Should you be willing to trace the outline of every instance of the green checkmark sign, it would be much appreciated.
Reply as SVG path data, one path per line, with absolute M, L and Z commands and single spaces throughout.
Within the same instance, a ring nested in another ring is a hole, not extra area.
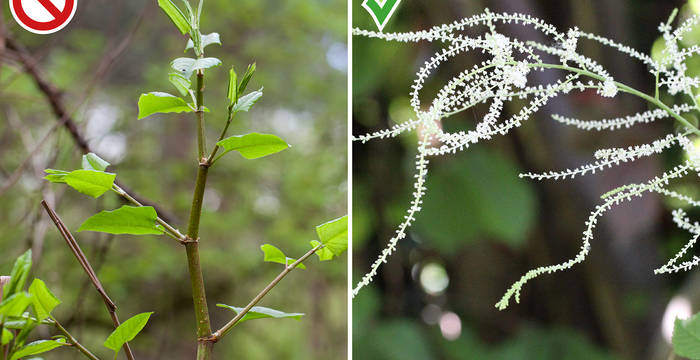
M 398 6 L 402 0 L 364 0 L 361 6 L 367 10 L 374 20 L 380 31 L 383 31 L 383 29 L 388 22 L 391 17 Z

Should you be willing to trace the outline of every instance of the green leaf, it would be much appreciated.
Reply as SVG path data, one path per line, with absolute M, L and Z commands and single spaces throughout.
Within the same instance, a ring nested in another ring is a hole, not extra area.
M 65 177 L 69 172 L 67 171 L 51 169 L 45 169 L 44 172 L 48 174 L 43 178 L 53 183 L 65 183 Z
M 246 135 L 238 135 L 227 138 L 217 142 L 217 145 L 222 147 L 225 151 L 224 154 L 230 151 L 238 151 L 244 158 L 251 159 L 255 159 L 279 152 L 288 148 L 290 146 L 280 138 L 274 135 L 255 133 L 251 133 Z
M 252 92 L 237 99 L 236 103 L 233 107 L 233 112 L 235 113 L 241 111 L 248 112 L 250 108 L 254 105 L 263 94 L 262 89 Z
M 32 303 L 38 320 L 43 320 L 49 317 L 52 310 L 61 303 L 48 288 L 42 280 L 35 278 L 29 288 L 29 292 L 32 296 Z
M 134 235 L 155 234 L 163 234 L 162 230 L 156 226 L 157 214 L 154 208 L 150 206 L 135 207 L 125 205 L 118 209 L 110 211 L 102 211 L 84 221 L 77 231 L 94 231 L 115 234 L 130 234 Z
M 256 70 L 256 63 L 254 63 L 249 65 L 238 87 L 237 94 L 238 97 L 240 98 L 244 91 L 245 91 L 250 80 L 254 74 Z
M 191 30 L 191 25 L 182 12 L 171 0 L 158 0 L 158 4 L 183 35 L 189 33 Z
M 260 246 L 264 254 L 264 262 L 272 262 L 282 264 L 286 266 L 290 265 L 296 261 L 296 259 L 288 257 L 284 254 L 281 250 L 274 246 L 269 244 L 265 244 Z M 301 263 L 297 265 L 297 267 L 303 269 L 307 268 Z
M 189 79 L 195 71 L 202 69 L 206 69 L 217 66 L 221 65 L 221 61 L 219 59 L 211 57 L 198 59 L 188 58 L 177 58 L 171 62 L 171 67 L 180 73 L 180 74 Z
M 191 81 L 187 78 L 181 74 L 177 72 L 170 72 L 169 75 L 169 80 L 171 84 L 175 87 L 182 96 L 188 96 L 191 85 Z
M 82 169 L 87 170 L 104 171 L 111 164 L 103 159 L 91 152 L 82 156 Z
M 76 170 L 69 173 L 64 177 L 65 183 L 81 193 L 97 198 L 106 192 L 111 190 L 116 176 L 115 174 L 92 170 Z
M 333 256 L 338 256 L 348 249 L 348 216 L 346 215 L 342 217 L 325 223 L 316 227 L 316 231 L 318 235 L 320 242 L 316 242 L 312 241 L 312 246 L 325 245 L 317 253 L 321 261 L 329 260 L 333 258 Z
M 13 354 L 10 360 L 17 360 L 21 358 L 42 353 L 47 352 L 54 349 L 58 347 L 67 345 L 64 338 L 57 340 L 41 340 L 30 343 L 20 349 Z
M 229 73 L 229 84 L 228 89 L 227 96 L 229 100 L 229 106 L 233 106 L 238 100 L 238 91 L 237 74 L 232 66 Z
M 32 251 L 29 249 L 16 259 L 16 260 L 10 274 L 10 281 L 3 287 L 3 293 L 5 297 L 9 297 L 16 293 L 20 292 L 24 287 L 32 265 Z
M 251 310 L 244 315 L 238 322 L 237 325 L 245 321 L 249 320 L 265 318 L 291 318 L 296 320 L 300 320 L 304 313 L 286 313 L 266 307 L 254 306 Z M 244 308 L 230 306 L 225 304 L 217 304 L 218 307 L 226 308 L 232 310 L 237 314 L 243 310 Z
M 23 291 L 14 294 L 4 299 L 0 305 L 0 315 L 8 317 L 14 317 L 21 316 L 29 306 L 32 301 L 32 296 Z
M 114 351 L 115 355 L 124 344 L 134 339 L 141 331 L 144 328 L 153 312 L 149 312 L 143 313 L 134 316 L 124 322 L 114 330 L 106 340 L 104 346 Z
M 24 327 L 20 331 L 15 337 L 14 344 L 14 348 L 18 348 L 22 346 L 26 343 L 26 340 L 29 335 L 39 324 L 38 322 L 30 320 L 25 322 Z
M 161 92 L 153 92 L 141 95 L 138 101 L 139 112 L 138 119 L 142 119 L 150 115 L 157 113 L 171 113 L 192 112 L 195 110 L 187 104 L 183 99 L 167 93 Z
M 5 328 L 2 329 L 2 334 L 0 338 L 0 345 L 5 345 L 9 343 L 14 337 L 13 333 Z
M 693 359 L 700 359 L 700 314 L 697 314 L 688 319 L 675 319 L 674 328 L 672 338 L 672 343 L 675 353 L 681 356 Z
M 202 35 L 201 40 L 202 44 L 202 48 L 204 48 L 209 45 L 214 44 L 222 45 L 221 44 L 221 42 L 219 33 L 213 32 L 215 33 L 205 34 L 207 35 Z M 193 42 L 190 38 L 187 43 L 185 51 L 186 50 L 191 49 L 195 46 Z
M 325 261 L 332 260 L 334 256 L 333 252 L 329 249 L 325 247 L 322 247 L 316 251 L 316 253 L 319 257 L 320 261 Z M 322 245 L 319 241 L 315 240 L 311 240 L 310 244 L 312 248 L 316 248 L 317 246 Z

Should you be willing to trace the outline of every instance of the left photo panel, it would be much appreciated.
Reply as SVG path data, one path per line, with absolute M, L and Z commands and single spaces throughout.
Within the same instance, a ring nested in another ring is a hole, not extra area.
M 348 350 L 348 24 L 347 1 L 339 0 L 282 1 L 170 0 L 99 2 L 80 0 L 4 0 L 0 10 L 0 359 L 299 359 L 346 359 Z

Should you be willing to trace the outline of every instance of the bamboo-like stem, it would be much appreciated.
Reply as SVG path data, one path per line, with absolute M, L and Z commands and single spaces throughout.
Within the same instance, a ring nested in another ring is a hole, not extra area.
M 83 355 L 89 359 L 94 360 L 99 360 L 99 358 L 93 354 L 86 348 L 81 344 L 61 325 L 55 318 L 51 317 L 57 329 L 65 336 L 69 343 L 76 347 Z
M 105 304 L 115 329 L 121 324 L 116 313 L 117 306 L 106 293 L 97 275 L 84 254 L 75 238 L 62 221 L 56 212 L 49 206 L 45 200 L 41 200 L 41 204 L 58 229 L 60 233 L 75 256 Z M 134 360 L 134 356 L 127 341 L 125 342 L 123 348 L 128 359 Z
M 256 304 L 290 272 L 314 253 L 323 247 L 323 245 L 318 245 L 312 249 L 289 266 L 286 266 L 284 270 L 259 293 L 252 299 L 248 305 L 223 327 L 212 334 L 210 341 L 215 342 L 217 341 L 227 333 L 241 320 Z
M 204 158 L 206 149 L 206 141 L 204 121 L 204 107 L 203 103 L 204 83 L 204 77 L 203 70 L 198 70 L 197 74 L 196 91 L 196 103 L 197 109 L 196 113 L 198 125 L 197 127 L 198 147 L 198 154 L 200 160 Z

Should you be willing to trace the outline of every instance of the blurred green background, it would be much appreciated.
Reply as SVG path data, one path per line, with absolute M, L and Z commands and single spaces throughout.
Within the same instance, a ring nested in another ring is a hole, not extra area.
M 552 112 L 582 119 L 613 118 L 649 109 L 641 100 L 623 95 L 611 100 L 586 92 L 557 98 L 516 131 L 472 147 L 455 155 L 431 158 L 424 203 L 418 219 L 374 281 L 353 300 L 353 358 L 365 360 L 496 359 L 667 359 L 670 351 L 668 341 L 674 316 L 700 310 L 700 278 L 697 271 L 656 277 L 652 272 L 680 249 L 691 235 L 676 228 L 669 211 L 681 205 L 651 195 L 620 206 L 600 221 L 588 260 L 569 271 L 538 277 L 524 287 L 520 302 L 499 313 L 494 306 L 508 287 L 529 269 L 570 259 L 579 249 L 585 220 L 604 192 L 626 183 L 643 181 L 682 161 L 682 152 L 676 151 L 571 181 L 533 182 L 518 178 L 518 173 L 571 168 L 592 161 L 594 149 L 627 146 L 649 142 L 673 130 L 674 123 L 666 121 L 608 133 L 589 133 L 565 127 L 550 119 Z M 681 20 L 700 10 L 700 2 L 636 0 L 619 1 L 452 0 L 441 2 L 402 1 L 384 32 L 419 31 L 477 14 L 487 7 L 493 12 L 518 12 L 534 15 L 564 31 L 572 26 L 610 38 L 644 52 L 659 55 L 663 43 L 656 28 L 678 6 Z M 353 143 L 353 285 L 360 279 L 389 240 L 408 209 L 413 189 L 416 135 L 412 132 L 393 139 Z M 443 46 L 439 43 L 398 43 L 353 36 L 353 135 L 373 132 L 415 118 L 408 100 L 417 69 Z M 618 80 L 649 93 L 654 90 L 654 80 L 642 64 L 590 41 L 580 40 L 578 50 L 602 63 Z M 424 105 L 455 74 L 482 60 L 470 54 L 453 60 L 428 79 L 420 97 Z M 450 131 L 471 129 L 488 108 L 478 107 L 443 121 L 443 127 Z M 353 26 L 376 31 L 376 27 L 358 0 L 353 3 Z M 700 193 L 697 178 L 691 175 L 674 185 L 678 190 L 697 198 Z M 538 40 L 529 27 L 501 26 L 498 30 L 521 39 Z M 685 48 L 700 43 L 700 28 L 681 43 Z M 529 84 L 553 79 L 546 73 L 529 76 Z M 688 61 L 689 74 L 700 74 L 700 61 Z M 505 108 L 506 115 L 520 110 L 520 103 Z M 700 213 L 689 208 L 690 219 L 697 219 Z M 666 104 L 675 100 L 662 93 Z
M 202 32 L 219 32 L 224 46 L 212 45 L 206 49 L 207 55 L 220 58 L 225 65 L 206 72 L 205 104 L 213 111 L 206 115 L 210 145 L 224 124 L 228 68 L 234 64 L 241 75 L 248 64 L 257 61 L 257 72 L 248 89 L 266 88 L 264 96 L 249 113 L 238 114 L 228 134 L 240 134 L 255 131 L 279 135 L 293 147 L 274 156 L 249 162 L 231 152 L 210 171 L 203 212 L 200 249 L 213 326 L 218 328 L 234 315 L 228 310 L 215 307 L 216 302 L 242 307 L 277 274 L 281 266 L 263 262 L 259 245 L 270 242 L 296 258 L 308 250 L 317 225 L 345 214 L 347 206 L 347 44 L 347 2 L 338 0 L 239 1 L 205 0 Z M 5 32 L 27 48 L 52 83 L 62 91 L 62 97 L 90 146 L 112 164 L 118 179 L 142 196 L 156 202 L 173 217 L 173 222 L 184 232 L 196 170 L 196 141 L 194 117 L 190 114 L 167 114 L 136 121 L 138 95 L 151 91 L 177 92 L 167 81 L 170 60 L 183 55 L 185 40 L 153 1 L 80 1 L 73 22 L 57 34 L 40 36 L 26 32 L 13 21 L 5 1 L 1 6 Z M 112 327 L 102 303 L 48 217 L 40 210 L 39 201 L 45 197 L 74 232 L 82 221 L 99 210 L 117 208 L 121 202 L 111 193 L 96 201 L 63 186 L 43 182 L 43 168 L 73 169 L 79 167 L 81 154 L 68 133 L 62 128 L 48 135 L 15 182 L 12 176 L 57 122 L 46 99 L 23 70 L 16 53 L 6 50 L 0 35 L 0 274 L 7 274 L 16 256 L 28 248 L 34 249 L 34 275 L 44 280 L 64 303 L 57 309 L 57 318 L 91 349 L 105 357 L 111 356 L 101 345 Z M 139 359 L 193 359 L 195 327 L 184 249 L 165 237 L 108 236 L 87 232 L 76 235 L 123 319 L 140 312 L 155 311 L 147 328 L 131 345 Z M 314 257 L 307 262 L 307 270 L 293 272 L 259 304 L 289 312 L 307 313 L 303 320 L 257 320 L 239 325 L 214 348 L 218 359 L 342 359 L 347 352 L 347 259 L 321 263 Z M 68 348 L 48 353 L 45 359 L 72 359 L 79 356 Z

